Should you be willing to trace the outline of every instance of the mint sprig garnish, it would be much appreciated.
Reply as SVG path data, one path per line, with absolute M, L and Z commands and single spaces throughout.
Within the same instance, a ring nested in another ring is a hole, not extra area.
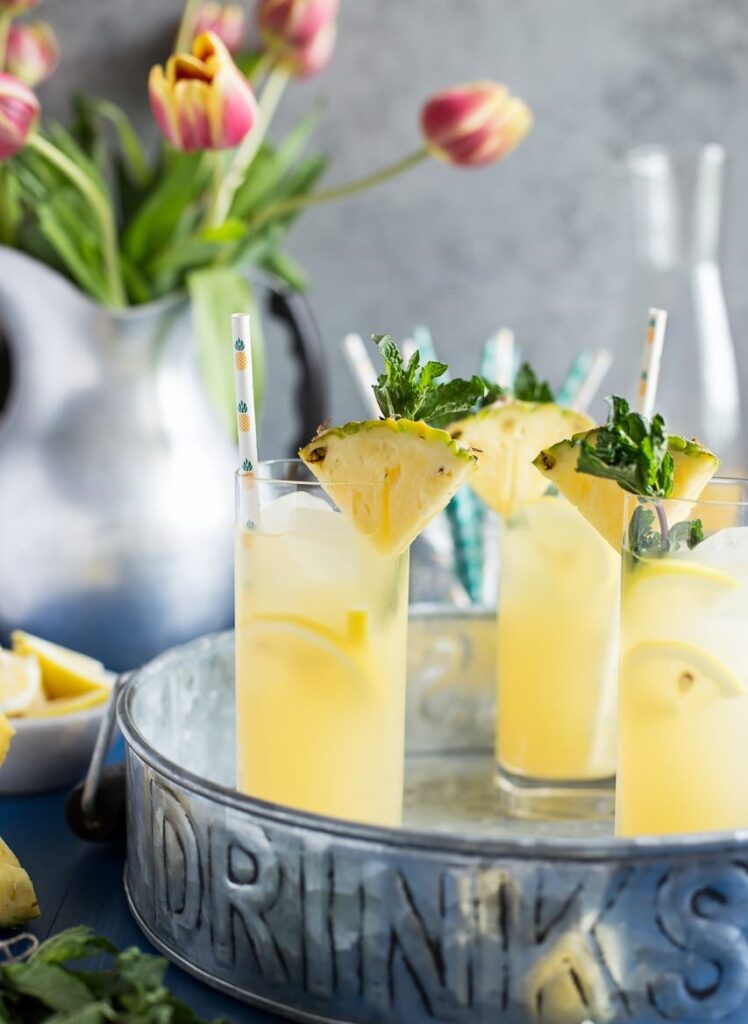
M 635 508 L 628 531 L 628 549 L 636 556 L 659 557 L 685 547 L 692 549 L 705 538 L 701 519 L 681 522 L 669 526 L 665 510 L 660 500 L 671 496 L 674 484 L 674 461 L 668 449 L 669 437 L 664 418 L 657 413 L 650 419 L 630 409 L 629 402 L 617 395 L 607 399 L 610 407 L 607 423 L 596 431 L 593 440 L 583 439 L 576 469 L 580 472 L 615 481 L 622 489 L 639 497 L 653 499 L 655 512 L 642 506 Z M 659 529 L 653 529 L 656 519 Z
M 389 335 L 374 335 L 374 339 L 384 360 L 385 372 L 378 378 L 373 390 L 383 417 L 425 421 L 435 427 L 445 425 L 470 413 L 485 394 L 486 388 L 482 379 L 477 375 L 468 380 L 458 378 L 447 381 L 438 381 L 448 372 L 447 364 L 436 361 L 428 361 L 422 367 L 418 351 L 405 363 L 397 346 Z
M 664 418 L 657 414 L 650 420 L 638 412 L 631 411 L 628 402 L 619 396 L 608 397 L 610 409 L 607 423 L 596 431 L 594 440 L 583 440 L 577 466 L 578 472 L 613 480 L 623 489 L 635 495 L 667 498 L 672 493 L 674 466 L 673 460 L 668 450 L 668 436 Z
M 529 363 L 525 362 L 518 369 L 511 393 L 515 399 L 528 402 L 539 403 L 551 403 L 555 401 L 553 392 L 548 382 L 539 380 Z
M 643 506 L 636 507 L 632 517 L 628 533 L 628 549 L 634 555 L 647 558 L 660 557 L 680 549 L 692 549 L 704 540 L 704 529 L 700 519 L 679 522 L 669 528 L 662 514 L 662 505 L 657 504 L 657 513 Z M 660 530 L 653 529 L 655 520 L 659 520 Z
M 105 1021 L 122 1022 L 189 1024 L 207 1024 L 165 988 L 164 978 L 168 963 L 163 958 L 146 954 L 134 947 L 119 952 L 108 940 L 97 936 L 88 928 L 81 926 L 62 932 L 43 943 L 26 961 L 0 965 L 0 1018 L 4 1024 L 42 1024 L 47 1021 L 69 1024 L 98 1024 Z M 106 966 L 96 969 L 90 965 L 71 965 L 70 961 L 84 960 L 103 954 L 109 955 Z M 223 1019 L 213 1024 L 229 1024 Z

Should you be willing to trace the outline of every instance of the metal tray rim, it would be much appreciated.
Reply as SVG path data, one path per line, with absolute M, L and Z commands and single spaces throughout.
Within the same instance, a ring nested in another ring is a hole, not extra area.
M 136 689 L 147 684 L 151 674 L 168 671 L 169 665 L 208 648 L 220 649 L 233 644 L 233 630 L 208 635 L 170 649 L 132 674 L 118 697 L 117 718 L 127 746 L 152 769 L 178 786 L 221 804 L 250 813 L 253 817 L 337 837 L 391 847 L 407 847 L 438 855 L 460 855 L 475 858 L 550 859 L 579 860 L 587 862 L 617 860 L 656 860 L 678 854 L 733 852 L 738 847 L 748 847 L 748 829 L 661 837 L 655 836 L 630 838 L 596 837 L 584 841 L 560 837 L 516 837 L 500 839 L 461 834 L 454 835 L 403 828 L 395 829 L 344 821 L 297 810 L 251 797 L 193 774 L 167 758 L 150 745 L 134 723 L 131 706 Z M 411 608 L 411 617 L 446 617 L 455 613 L 450 606 L 420 604 Z M 489 609 L 478 606 L 459 611 L 479 618 L 489 613 Z

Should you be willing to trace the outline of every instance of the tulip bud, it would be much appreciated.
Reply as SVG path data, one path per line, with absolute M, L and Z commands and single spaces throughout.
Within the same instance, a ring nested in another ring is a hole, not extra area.
M 34 87 L 50 76 L 58 64 L 59 52 L 57 41 L 52 27 L 46 22 L 39 21 L 28 23 L 13 23 L 9 29 L 7 45 L 6 70 L 28 86 Z
M 333 22 L 324 26 L 306 44 L 279 48 L 277 54 L 279 61 L 291 75 L 298 77 L 310 77 L 320 72 L 329 62 L 334 52 L 337 36 L 337 25 Z
M 232 55 L 236 55 L 240 50 L 244 41 L 246 22 L 244 10 L 237 4 L 223 4 L 209 0 L 199 8 L 195 22 L 194 38 L 207 31 L 212 31 L 221 40 Z
M 505 156 L 521 142 L 530 131 L 533 121 L 532 113 L 524 101 L 512 96 L 504 85 L 490 81 L 480 81 L 452 87 L 435 96 L 424 106 L 421 116 L 421 127 L 429 152 L 438 159 L 460 166 L 481 166 L 497 161 Z
M 38 120 L 40 110 L 38 100 L 30 88 L 9 74 L 0 72 L 0 161 L 11 158 L 24 147 L 29 136 L 35 127 Z
M 334 22 L 339 8 L 339 0 L 260 0 L 257 15 L 258 26 L 267 45 L 272 49 L 295 49 L 310 43 L 320 31 Z
M 0 14 L 10 14 L 14 17 L 27 12 L 37 6 L 40 0 L 0 0 Z
M 191 54 L 176 54 L 169 58 L 165 69 L 159 65 L 152 67 L 149 79 L 149 93 L 152 110 L 159 128 L 171 144 L 181 151 L 234 148 L 243 140 L 257 120 L 258 110 L 254 95 L 246 79 L 235 65 L 226 47 L 214 33 L 208 31 L 195 39 Z

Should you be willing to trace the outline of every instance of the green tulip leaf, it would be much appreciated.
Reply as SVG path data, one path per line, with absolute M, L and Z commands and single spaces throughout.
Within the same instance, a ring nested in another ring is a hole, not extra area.
M 252 325 L 252 359 L 256 415 L 260 419 L 264 387 L 264 346 L 260 316 L 254 292 L 242 273 L 233 268 L 212 268 L 191 273 L 187 279 L 192 306 L 192 315 L 200 368 L 207 392 L 227 432 L 237 437 L 234 362 L 232 356 L 231 313 L 249 312 Z

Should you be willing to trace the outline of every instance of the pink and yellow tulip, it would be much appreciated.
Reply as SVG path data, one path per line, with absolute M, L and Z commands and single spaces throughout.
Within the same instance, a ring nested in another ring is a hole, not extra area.
M 57 66 L 59 59 L 59 49 L 53 29 L 46 21 L 11 24 L 8 34 L 6 58 L 6 70 L 28 86 L 34 87 L 49 77 Z
M 452 87 L 435 96 L 424 106 L 421 116 L 421 127 L 428 151 L 438 159 L 459 166 L 481 166 L 498 161 L 514 149 L 531 130 L 533 119 L 532 113 L 525 102 L 511 95 L 505 85 L 491 81 L 480 81 Z
M 39 4 L 40 0 L 0 0 L 0 15 L 9 14 L 15 16 L 25 13 L 34 8 Z
M 337 38 L 337 27 L 334 21 L 322 27 L 307 43 L 279 48 L 276 53 L 279 64 L 295 77 L 310 77 L 322 71 L 329 62 L 334 52 Z
M 293 49 L 307 45 L 324 29 L 334 23 L 339 7 L 339 0 L 260 0 L 257 11 L 258 26 L 265 42 L 270 48 Z
M 6 160 L 16 155 L 26 144 L 38 121 L 40 110 L 38 100 L 30 88 L 9 74 L 0 71 L 0 160 Z
M 181 53 L 170 56 L 165 69 L 159 65 L 152 67 L 149 79 L 149 93 L 152 110 L 159 128 L 170 143 L 181 151 L 216 150 L 236 147 L 254 126 L 258 115 L 256 99 L 246 79 L 235 65 L 224 43 L 212 32 L 205 32 L 194 41 L 191 54 Z
M 246 25 L 245 12 L 240 5 L 233 3 L 225 4 L 210 0 L 200 6 L 195 20 L 194 31 L 195 38 L 207 31 L 211 31 L 221 40 L 232 55 L 236 55 L 241 49 L 245 37 Z

